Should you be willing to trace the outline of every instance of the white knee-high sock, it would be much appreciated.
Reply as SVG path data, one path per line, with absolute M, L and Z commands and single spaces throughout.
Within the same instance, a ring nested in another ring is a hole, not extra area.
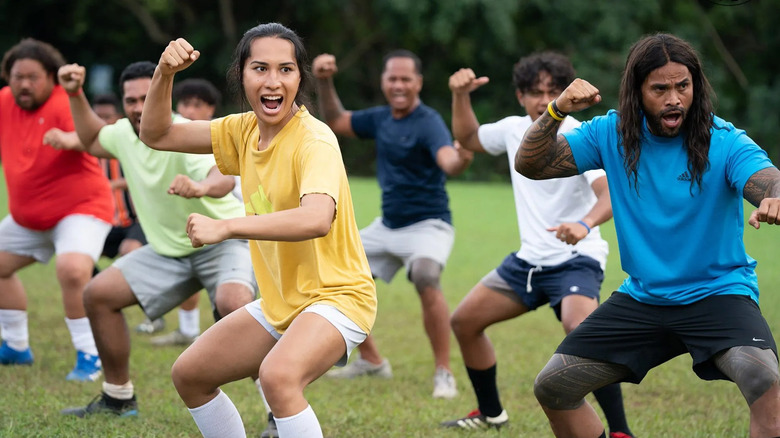
M 73 319 L 65 318 L 66 324 L 70 332 L 73 344 L 76 350 L 95 356 L 99 355 L 98 353 L 88 318 L 83 317 L 81 318 Z
M 280 438 L 323 438 L 323 434 L 316 415 L 309 404 L 304 410 L 299 413 L 289 417 L 279 418 L 274 416 Z
M 198 336 L 201 332 L 200 325 L 200 312 L 198 307 L 192 310 L 186 310 L 179 308 L 178 312 L 179 330 L 182 334 L 192 337 Z
M 23 310 L 0 309 L 0 334 L 3 340 L 7 341 L 8 346 L 15 350 L 20 351 L 26 350 L 29 346 L 28 317 L 27 312 Z
M 238 411 L 230 399 L 221 389 L 215 398 L 203 405 L 189 410 L 198 427 L 204 438 L 245 438 L 246 434 L 242 420 Z
M 265 397 L 260 381 L 260 379 L 259 378 L 254 381 L 257 388 L 262 399 L 264 406 L 266 410 L 266 414 L 270 414 L 271 413 L 271 409 Z

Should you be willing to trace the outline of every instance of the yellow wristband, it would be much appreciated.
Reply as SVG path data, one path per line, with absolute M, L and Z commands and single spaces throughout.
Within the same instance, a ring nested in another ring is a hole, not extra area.
M 547 109 L 552 118 L 558 121 L 563 121 L 565 118 L 565 116 L 562 117 L 557 114 L 556 113 L 553 108 L 553 102 L 551 101 L 548 105 Z

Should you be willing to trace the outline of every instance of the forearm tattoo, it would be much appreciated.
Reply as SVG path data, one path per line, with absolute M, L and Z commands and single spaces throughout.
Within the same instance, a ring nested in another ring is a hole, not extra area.
M 630 376 L 630 370 L 624 366 L 575 356 L 560 354 L 555 354 L 536 378 L 534 390 L 537 399 L 545 407 L 556 410 L 574 410 L 583 404 L 585 395 L 595 390 Z
M 565 138 L 557 133 L 561 123 L 545 112 L 538 118 L 527 132 L 515 157 L 515 169 L 527 177 L 535 179 L 542 179 L 555 178 L 576 175 L 578 171 L 572 154 L 570 146 Z
M 749 346 L 731 347 L 715 358 L 715 364 L 723 373 L 736 383 L 747 402 L 749 406 L 763 395 L 773 385 L 777 385 L 780 378 L 777 358 L 772 350 Z
M 749 178 L 744 187 L 743 192 L 743 197 L 755 206 L 759 205 L 764 198 L 780 198 L 780 171 L 775 167 L 769 167 L 756 172 Z

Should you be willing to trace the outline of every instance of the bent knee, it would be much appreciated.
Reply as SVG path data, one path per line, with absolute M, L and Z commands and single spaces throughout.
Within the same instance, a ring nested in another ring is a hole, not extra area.
M 537 400 L 543 407 L 554 410 L 572 410 L 581 406 L 584 401 L 584 397 L 571 391 L 567 391 L 562 381 L 560 382 L 551 376 L 543 377 L 544 370 L 537 376 L 534 384 L 534 394 Z

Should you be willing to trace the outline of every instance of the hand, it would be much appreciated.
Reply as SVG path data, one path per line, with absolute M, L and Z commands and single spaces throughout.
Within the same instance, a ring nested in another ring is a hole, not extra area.
M 472 69 L 468 68 L 462 68 L 450 76 L 449 81 L 449 87 L 453 94 L 470 93 L 485 84 L 489 82 L 489 78 L 485 76 L 477 78 Z
M 194 248 L 198 248 L 208 244 L 212 244 L 221 242 L 225 240 L 229 237 L 223 221 L 212 219 L 196 213 L 192 213 L 188 218 L 186 230 L 189 237 Z
M 171 41 L 161 55 L 158 67 L 163 75 L 172 75 L 187 68 L 200 57 L 200 52 L 192 47 L 184 38 L 179 38 L 174 41 Z
M 315 78 L 320 79 L 326 79 L 331 78 L 334 74 L 338 72 L 338 68 L 336 64 L 336 59 L 334 55 L 324 53 L 326 54 L 321 54 L 314 58 L 312 62 L 312 72 Z
M 199 198 L 206 195 L 208 188 L 203 184 L 193 180 L 189 177 L 185 175 L 179 174 L 174 179 L 170 185 L 168 190 L 168 194 L 177 195 L 186 198 Z
M 547 231 L 555 232 L 555 237 L 560 240 L 568 244 L 574 245 L 584 238 L 588 235 L 588 228 L 577 222 L 566 222 L 554 227 L 547 228 Z
M 583 110 L 592 106 L 600 102 L 601 98 L 599 90 L 587 81 L 577 78 L 567 87 L 555 101 L 559 110 L 565 113 L 570 113 Z
M 60 67 L 57 74 L 59 83 L 67 93 L 76 93 L 83 85 L 85 81 L 86 73 L 85 67 L 75 64 L 67 64 Z
M 474 152 L 470 150 L 466 149 L 462 147 L 458 140 L 454 140 L 453 146 L 458 154 L 459 159 L 463 162 L 469 162 L 473 161 L 474 157 Z
M 55 149 L 69 150 L 74 149 L 69 146 L 73 143 L 68 141 L 68 134 L 65 132 L 57 128 L 51 128 L 44 134 L 43 139 L 43 143 L 49 145 Z
M 760 229 L 760 222 L 764 222 L 771 225 L 780 225 L 780 198 L 764 198 L 757 209 L 752 212 L 747 223 L 756 229 Z

